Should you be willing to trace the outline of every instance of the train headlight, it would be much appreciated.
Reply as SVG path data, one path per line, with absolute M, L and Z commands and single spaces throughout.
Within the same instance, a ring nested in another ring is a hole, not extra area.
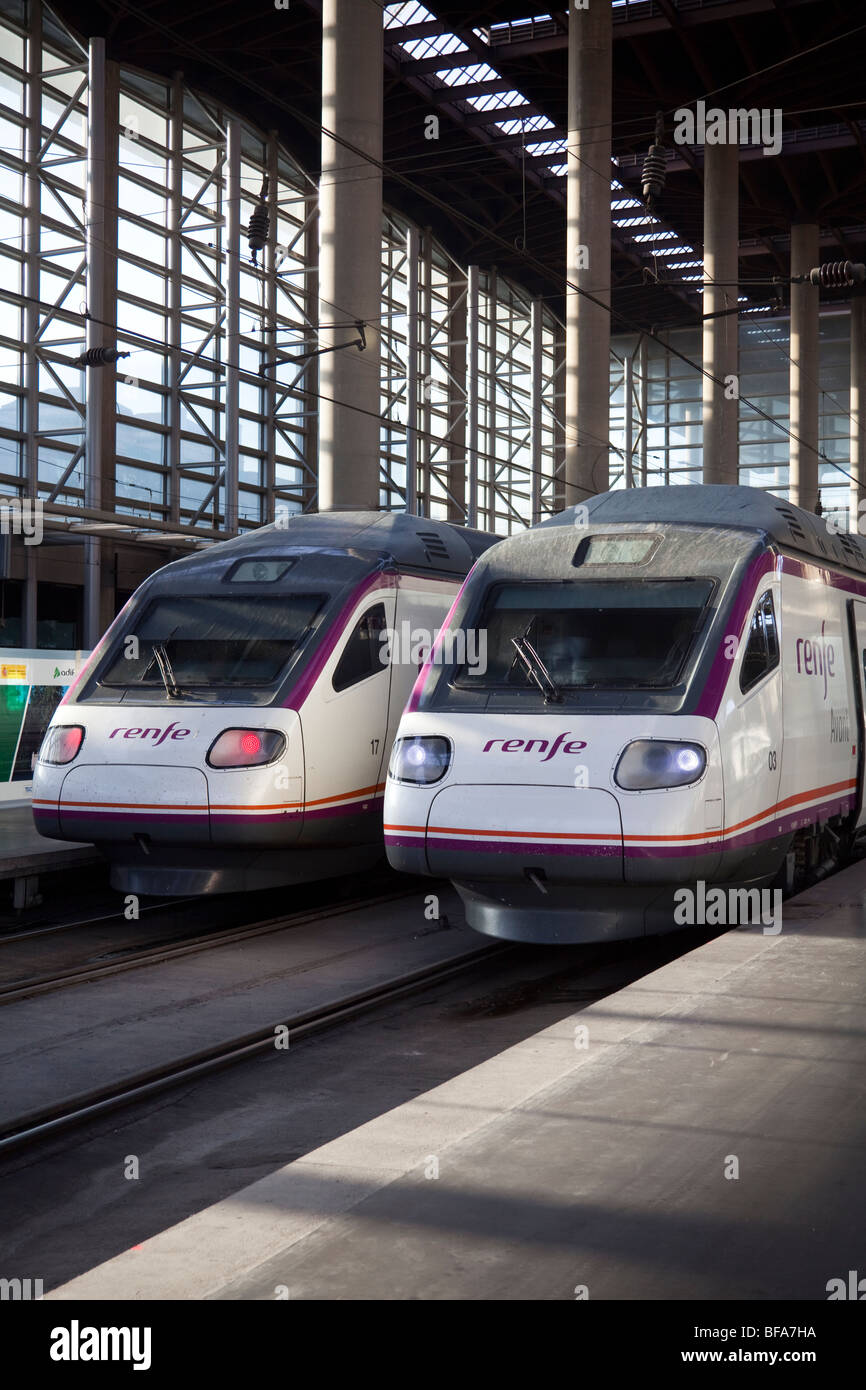
M 429 785 L 442 779 L 450 764 L 453 749 L 449 739 L 439 736 L 415 736 L 396 740 L 393 747 L 388 773 L 394 780 L 421 785 Z
M 649 739 L 631 742 L 621 755 L 614 774 L 615 783 L 625 790 L 641 790 L 685 786 L 698 780 L 704 773 L 707 761 L 705 749 L 698 744 Z
M 69 726 L 57 725 L 49 728 L 41 745 L 38 756 L 40 762 L 56 765 L 65 765 L 74 760 L 83 743 L 85 732 L 83 726 Z
M 285 752 L 286 740 L 282 732 L 273 730 L 242 728 L 231 728 L 222 732 L 209 749 L 206 760 L 209 766 L 216 769 L 227 769 L 260 766 L 276 761 Z

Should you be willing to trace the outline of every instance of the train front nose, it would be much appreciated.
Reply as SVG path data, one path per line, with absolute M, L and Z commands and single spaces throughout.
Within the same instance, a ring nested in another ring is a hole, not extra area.
M 524 878 L 529 882 L 573 883 L 589 881 L 623 881 L 623 836 L 619 805 L 614 795 L 602 789 L 513 783 L 506 788 L 487 785 L 462 785 L 445 788 L 435 797 L 430 808 L 426 838 L 427 859 L 432 874 L 453 878 Z
M 85 765 L 71 769 L 63 780 L 57 809 L 61 838 L 86 841 L 135 841 L 149 843 L 208 843 L 210 839 L 210 813 L 207 778 L 201 769 L 173 764 L 150 766 L 126 763 L 101 766 Z
M 89 719 L 78 753 L 67 767 L 41 762 L 34 783 L 34 813 L 41 833 L 63 839 L 114 845 L 135 845 L 146 854 L 159 847 L 255 844 L 288 843 L 299 833 L 303 802 L 303 763 L 297 714 L 279 710 L 279 719 L 250 716 L 249 710 L 189 710 L 171 721 L 149 710 L 125 711 L 120 725 L 116 709 L 111 715 Z

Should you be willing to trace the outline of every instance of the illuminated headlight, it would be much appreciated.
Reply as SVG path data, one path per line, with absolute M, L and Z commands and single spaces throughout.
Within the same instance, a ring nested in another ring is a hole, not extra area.
M 40 762 L 56 765 L 68 764 L 75 758 L 83 743 L 85 732 L 83 726 L 69 726 L 57 725 L 49 728 L 41 745 L 38 756 Z
M 259 729 L 233 728 L 222 732 L 209 749 L 206 761 L 212 768 L 225 769 L 265 765 L 278 759 L 284 752 L 286 745 L 285 735 L 279 731 Z
M 641 790 L 685 786 L 698 780 L 704 774 L 707 759 L 705 750 L 698 744 L 646 739 L 634 741 L 627 746 L 620 758 L 614 776 L 616 784 L 626 790 Z
M 388 774 L 397 781 L 426 785 L 439 781 L 445 774 L 451 762 L 452 746 L 448 739 L 438 736 L 416 736 L 396 740 L 393 747 Z

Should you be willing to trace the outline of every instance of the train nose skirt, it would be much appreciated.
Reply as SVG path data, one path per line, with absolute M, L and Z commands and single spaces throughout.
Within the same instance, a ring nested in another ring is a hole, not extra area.
M 60 821 L 63 834 L 80 840 L 142 843 L 143 838 L 150 844 L 210 842 L 210 821 L 207 779 L 202 772 L 194 768 L 163 765 L 132 765 L 120 767 L 113 765 L 82 765 L 71 770 L 64 779 L 60 797 Z
M 460 879 L 520 879 L 533 884 L 536 892 L 544 894 L 545 885 L 592 881 L 621 882 L 623 878 L 623 837 L 618 801 L 611 793 L 600 789 L 528 784 L 456 785 L 444 789 L 433 799 L 427 824 L 426 848 L 431 874 Z

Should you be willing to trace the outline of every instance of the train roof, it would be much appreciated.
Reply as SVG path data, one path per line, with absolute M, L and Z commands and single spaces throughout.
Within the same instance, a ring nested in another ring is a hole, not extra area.
M 336 511 L 332 512 L 291 514 L 285 521 L 268 524 L 208 548 L 204 553 L 209 557 L 260 553 L 265 548 L 271 555 L 283 548 L 345 550 L 361 559 L 392 559 L 397 565 L 446 572 L 466 572 L 481 554 L 500 539 L 483 531 L 400 512 Z
M 699 484 L 615 490 L 587 498 L 583 504 L 588 514 L 588 525 L 594 529 L 608 525 L 638 524 L 698 526 L 757 532 L 783 548 L 866 573 L 866 545 L 859 535 L 831 530 L 825 519 L 759 489 L 733 485 Z M 541 523 L 534 532 L 575 524 L 575 508 L 571 507 Z

